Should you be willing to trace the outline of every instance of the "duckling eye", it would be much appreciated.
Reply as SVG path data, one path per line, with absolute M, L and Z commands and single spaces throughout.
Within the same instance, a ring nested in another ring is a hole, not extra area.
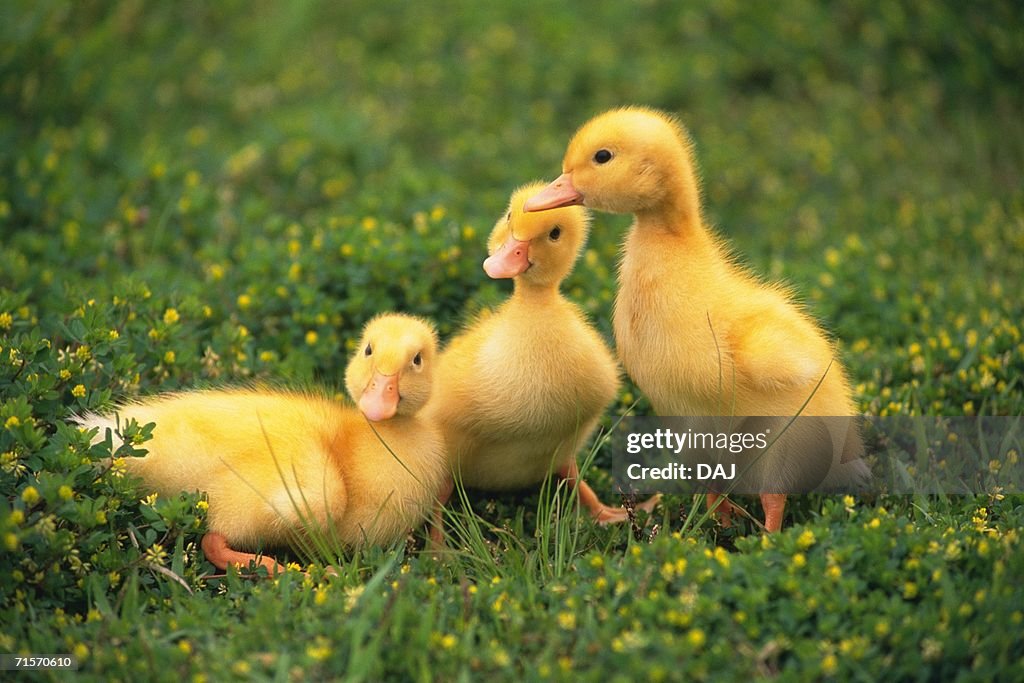
M 601 149 L 596 152 L 593 158 L 596 163 L 600 164 L 604 164 L 611 160 L 613 155 L 609 150 L 605 149 Z
M 418 352 L 414 357 L 413 360 L 413 364 L 418 367 L 422 365 L 422 360 L 421 353 Z
M 552 241 L 557 241 L 559 238 L 561 233 L 561 229 L 559 226 L 555 226 L 549 233 L 549 239 Z
M 369 356 L 372 355 L 372 346 L 368 343 L 365 349 L 365 356 Z
M 506 216 L 506 222 L 510 222 L 511 220 L 511 211 L 509 211 Z

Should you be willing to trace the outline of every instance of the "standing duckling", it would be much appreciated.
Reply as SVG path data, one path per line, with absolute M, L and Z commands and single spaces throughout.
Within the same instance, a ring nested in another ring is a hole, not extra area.
M 133 417 L 139 424 L 156 423 L 145 457 L 126 459 L 126 467 L 160 495 L 173 496 L 182 491 L 207 491 L 209 531 L 201 542 L 206 557 L 219 568 L 257 561 L 273 573 L 281 569 L 275 560 L 235 549 L 286 546 L 311 523 L 348 546 L 391 544 L 425 520 L 433 507 L 448 473 L 440 430 L 418 414 L 431 395 L 437 341 L 432 324 L 410 316 L 388 313 L 370 321 L 346 370 L 346 387 L 358 411 L 319 395 L 256 388 L 183 392 L 149 397 L 121 406 L 110 416 L 86 415 L 76 420 L 85 429 L 99 428 L 95 441 L 103 441 L 108 429 L 117 434 L 118 426 Z
M 628 518 L 625 509 L 606 506 L 580 477 L 575 456 L 597 427 L 601 413 L 614 397 L 620 382 L 615 358 L 579 308 L 561 295 L 559 285 L 568 275 L 587 237 L 589 219 L 585 209 L 572 207 L 535 215 L 523 213 L 523 203 L 544 185 L 537 183 L 515 190 L 506 214 L 496 223 L 488 242 L 490 256 L 483 265 L 490 278 L 514 278 L 514 293 L 499 309 L 476 320 L 447 346 L 439 360 L 438 389 L 427 411 L 443 430 L 452 468 L 467 486 L 487 490 L 510 490 L 538 484 L 552 471 L 578 488 L 580 499 L 599 523 L 619 522 Z M 656 501 L 644 505 L 649 510 Z
M 624 367 L 661 415 L 703 416 L 726 415 L 757 416 L 856 416 L 849 383 L 833 347 L 815 321 L 797 305 L 786 288 L 764 282 L 736 262 L 723 243 L 702 221 L 691 141 L 677 120 L 654 110 L 632 107 L 609 111 L 587 122 L 573 137 L 563 159 L 563 174 L 526 203 L 525 211 L 545 211 L 578 204 L 609 212 L 635 214 L 636 219 L 625 238 L 614 315 L 615 342 Z M 861 450 L 859 436 L 852 435 L 836 450 L 844 455 L 828 469 L 825 487 L 860 481 L 869 474 L 863 460 L 847 461 Z M 767 531 L 781 529 L 786 494 L 761 493 Z

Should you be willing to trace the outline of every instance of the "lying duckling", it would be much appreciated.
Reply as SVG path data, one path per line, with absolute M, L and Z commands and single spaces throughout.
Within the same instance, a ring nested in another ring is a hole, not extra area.
M 514 278 L 514 293 L 499 309 L 476 320 L 447 346 L 439 359 L 438 390 L 426 411 L 442 428 L 452 466 L 467 486 L 488 490 L 508 490 L 535 485 L 552 471 L 579 488 L 579 496 L 594 518 L 603 523 L 626 520 L 626 510 L 604 505 L 580 477 L 575 456 L 596 428 L 602 411 L 614 399 L 619 383 L 617 363 L 598 333 L 590 326 L 581 310 L 561 295 L 559 285 L 570 272 L 587 236 L 589 217 L 583 208 L 573 207 L 536 215 L 524 214 L 522 203 L 543 186 L 539 183 L 519 188 L 512 196 L 507 213 L 496 223 L 488 242 L 490 255 L 483 267 L 491 278 Z M 656 501 L 651 500 L 644 507 L 649 510 Z
M 615 213 L 633 213 L 637 217 L 625 240 L 613 324 L 619 356 L 625 368 L 660 415 L 825 416 L 852 416 L 857 414 L 848 380 L 835 350 L 815 321 L 795 303 L 791 294 L 781 286 L 765 283 L 733 260 L 726 245 L 703 224 L 691 142 L 679 123 L 665 114 L 642 108 L 625 108 L 604 113 L 584 125 L 571 140 L 563 161 L 563 174 L 525 204 L 525 211 L 545 211 L 578 204 Z M 864 460 L 852 460 L 861 452 L 860 436 L 852 433 L 834 452 L 843 454 L 830 469 L 824 487 L 862 481 L 868 474 Z M 780 530 L 785 502 L 784 493 L 762 493 L 767 531 Z
M 256 560 L 272 573 L 280 568 L 274 560 L 234 549 L 285 546 L 310 523 L 349 546 L 390 544 L 424 521 L 436 501 L 448 473 L 440 430 L 417 414 L 430 398 L 437 337 L 432 326 L 418 318 L 390 313 L 370 320 L 346 371 L 346 386 L 359 411 L 317 395 L 254 388 L 199 391 L 159 395 L 124 405 L 108 416 L 89 414 L 76 420 L 83 428 L 99 428 L 95 441 L 104 440 L 107 428 L 116 433 L 119 424 L 133 417 L 139 424 L 156 423 L 146 457 L 127 459 L 127 469 L 163 496 L 198 490 L 207 491 L 209 531 L 201 543 L 207 558 L 220 569 Z

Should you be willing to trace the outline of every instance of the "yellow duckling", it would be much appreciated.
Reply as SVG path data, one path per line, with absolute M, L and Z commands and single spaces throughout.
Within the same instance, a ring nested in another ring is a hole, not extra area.
M 661 415 L 705 416 L 724 415 L 759 416 L 856 416 L 850 386 L 834 348 L 816 322 L 796 304 L 785 287 L 764 282 L 734 260 L 725 244 L 703 222 L 690 139 L 676 119 L 654 110 L 632 107 L 609 111 L 587 122 L 573 137 L 563 159 L 563 174 L 526 203 L 525 211 L 544 211 L 578 204 L 615 213 L 634 213 L 636 218 L 625 239 L 614 316 L 615 344 L 624 367 Z M 863 460 L 847 461 L 862 448 L 858 434 L 836 450 L 844 456 L 829 469 L 825 487 L 860 481 L 869 474 Z M 781 527 L 786 495 L 762 493 L 766 529 L 774 532 Z
M 207 491 L 209 531 L 201 543 L 208 560 L 223 570 L 229 563 L 246 566 L 258 556 L 234 549 L 285 546 L 310 523 L 349 546 L 391 544 L 427 518 L 448 475 L 441 432 L 419 414 L 431 395 L 437 340 L 433 326 L 418 318 L 390 313 L 369 321 L 346 371 L 346 387 L 359 408 L 358 412 L 319 395 L 254 388 L 184 392 L 150 397 L 119 407 L 112 416 L 86 415 L 76 420 L 83 428 L 98 428 L 97 441 L 132 417 L 140 424 L 156 423 L 146 457 L 127 459 L 127 468 L 162 496 L 198 490 Z M 272 574 L 280 568 L 271 557 L 259 560 Z
M 618 367 L 609 349 L 578 307 L 562 296 L 558 286 L 567 277 L 587 237 L 589 218 L 585 209 L 574 207 L 533 215 L 523 213 L 523 202 L 543 186 L 537 182 L 514 191 L 506 214 L 497 221 L 488 242 L 490 256 L 483 265 L 491 278 L 514 278 L 514 293 L 499 309 L 476 320 L 447 346 L 439 360 L 438 389 L 426 412 L 442 427 L 451 464 L 467 486 L 488 490 L 508 490 L 539 484 L 551 471 L 579 487 L 579 498 L 599 522 L 626 520 L 625 510 L 604 505 L 580 477 L 575 456 L 596 428 L 602 411 L 613 399 L 619 386 Z

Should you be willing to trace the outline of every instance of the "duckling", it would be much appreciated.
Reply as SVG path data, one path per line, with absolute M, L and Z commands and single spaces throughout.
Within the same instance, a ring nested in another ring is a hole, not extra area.
M 194 391 L 160 395 L 122 405 L 111 415 L 88 414 L 75 420 L 86 429 L 98 428 L 97 441 L 132 417 L 140 424 L 156 423 L 145 457 L 126 459 L 126 468 L 162 496 L 197 490 L 207 491 L 209 531 L 201 542 L 206 557 L 220 569 L 257 561 L 272 574 L 281 569 L 275 560 L 235 549 L 285 546 L 307 527 L 313 524 L 349 547 L 391 544 L 424 520 L 436 501 L 448 473 L 441 432 L 419 412 L 431 397 L 437 341 L 433 326 L 420 318 L 389 313 L 369 321 L 345 372 L 346 388 L 359 410 L 354 410 L 320 395 L 255 388 Z
M 625 509 L 606 506 L 580 477 L 575 456 L 597 427 L 602 410 L 613 400 L 619 385 L 619 369 L 610 351 L 579 308 L 560 294 L 559 285 L 569 274 L 587 236 L 590 217 L 582 207 L 559 209 L 539 215 L 524 214 L 522 208 L 526 198 L 539 191 L 543 184 L 535 183 L 515 190 L 506 213 L 498 220 L 489 237 L 484 269 L 491 278 L 514 278 L 514 294 L 493 313 L 478 318 L 448 344 L 438 362 L 438 389 L 426 412 L 443 430 L 452 468 L 467 486 L 488 490 L 509 490 L 539 484 L 551 471 L 578 487 L 579 499 L 600 523 L 618 522 L 628 518 Z M 655 500 L 644 505 L 649 511 Z
M 703 222 L 692 144 L 681 124 L 669 115 L 646 108 L 630 107 L 605 112 L 582 126 L 571 140 L 564 157 L 562 175 L 526 202 L 526 212 L 556 210 L 576 204 L 614 213 L 633 213 L 636 218 L 626 237 L 622 253 L 613 322 L 618 355 L 624 367 L 661 415 L 709 416 L 730 414 L 749 416 L 856 416 L 849 382 L 834 347 L 812 317 L 798 305 L 786 287 L 766 283 L 736 262 L 725 243 Z M 856 457 L 862 450 L 859 434 L 849 434 L 836 450 L 843 455 L 828 471 L 824 488 L 860 482 L 869 474 L 863 460 Z M 766 530 L 775 532 L 781 528 L 786 496 L 780 493 L 762 493 Z M 711 494 L 708 505 L 717 503 L 717 495 Z

